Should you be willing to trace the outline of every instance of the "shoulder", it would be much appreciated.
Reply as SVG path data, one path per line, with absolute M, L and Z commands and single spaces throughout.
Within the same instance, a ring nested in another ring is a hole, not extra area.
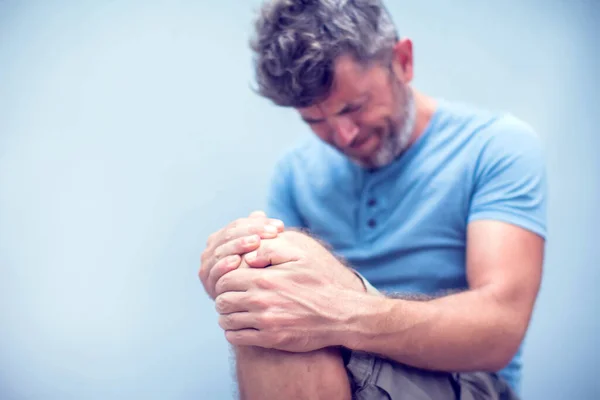
M 488 219 L 504 221 L 525 228 L 545 238 L 546 232 L 546 214 L 547 194 L 546 173 L 542 138 L 531 125 L 509 113 L 486 113 L 473 112 L 471 121 L 487 121 L 483 123 L 475 124 L 478 128 L 473 133 L 468 152 L 472 157 L 469 164 L 473 166 L 472 173 L 472 191 L 470 200 L 469 221 L 480 219 Z M 484 120 L 479 117 L 486 114 Z
M 515 151 L 523 147 L 542 147 L 541 138 L 533 126 L 509 112 L 498 110 L 493 110 L 462 103 L 455 103 L 443 102 L 444 117 L 442 120 L 446 125 L 460 130 L 471 138 L 474 143 L 484 147 L 498 145 L 507 151 Z
M 481 139 L 484 146 L 493 150 L 513 154 L 525 154 L 532 151 L 536 152 L 541 150 L 543 145 L 541 138 L 538 133 L 531 125 L 511 114 L 506 113 L 498 116 L 494 121 L 481 132 Z
M 480 149 L 478 163 L 478 169 L 481 174 L 491 170 L 500 170 L 504 168 L 511 168 L 517 173 L 540 175 L 544 173 L 545 161 L 544 148 L 542 138 L 531 125 L 511 114 L 503 114 L 485 129 L 480 132 Z
M 438 123 L 442 132 L 438 140 L 441 145 L 447 145 L 456 150 L 463 159 L 469 160 L 468 164 L 480 171 L 496 166 L 500 163 L 505 165 L 526 166 L 530 163 L 543 164 L 544 154 L 544 146 L 542 138 L 533 126 L 511 113 L 503 111 L 487 109 L 463 103 L 452 103 L 443 101 L 441 107 L 441 111 Z

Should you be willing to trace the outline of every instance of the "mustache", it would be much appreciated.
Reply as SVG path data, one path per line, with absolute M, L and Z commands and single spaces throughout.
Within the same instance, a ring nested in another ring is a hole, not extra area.
M 351 148 L 355 148 L 359 147 L 367 141 L 372 137 L 375 136 L 382 137 L 385 131 L 385 127 L 378 127 L 365 134 L 361 133 L 358 134 L 351 142 L 348 147 Z

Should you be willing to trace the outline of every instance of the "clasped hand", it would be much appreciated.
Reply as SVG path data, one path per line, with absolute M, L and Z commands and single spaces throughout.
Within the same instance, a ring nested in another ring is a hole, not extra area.
M 200 277 L 207 293 L 214 299 L 219 318 L 219 325 L 224 329 L 227 340 L 234 345 L 248 345 L 294 352 L 304 352 L 330 346 L 343 345 L 343 338 L 360 302 L 360 296 L 364 288 L 359 278 L 316 240 L 298 231 L 285 231 L 281 221 L 270 219 L 263 213 L 257 212 L 244 219 L 238 220 L 210 236 L 202 258 Z

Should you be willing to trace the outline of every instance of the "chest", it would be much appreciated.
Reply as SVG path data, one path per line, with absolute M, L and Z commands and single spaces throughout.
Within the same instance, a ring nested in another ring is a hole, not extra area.
M 431 166 L 423 165 L 414 173 L 392 170 L 380 175 L 346 176 L 345 180 L 325 181 L 311 187 L 312 192 L 299 199 L 299 206 L 310 231 L 333 246 L 337 251 L 344 252 L 378 246 L 382 244 L 391 249 L 401 248 L 424 251 L 435 247 L 464 245 L 472 185 L 471 172 L 461 164 L 447 165 L 437 163 Z
M 425 165 L 418 169 L 418 173 L 404 174 L 391 171 L 387 174 L 357 177 L 343 181 L 322 182 L 321 186 L 316 185 L 306 199 L 300 201 L 299 206 L 311 233 L 330 244 L 335 252 L 343 257 L 377 287 L 386 289 L 419 292 L 429 292 L 465 286 L 465 262 L 466 230 L 472 187 L 471 171 L 460 164 L 437 163 L 437 167 Z

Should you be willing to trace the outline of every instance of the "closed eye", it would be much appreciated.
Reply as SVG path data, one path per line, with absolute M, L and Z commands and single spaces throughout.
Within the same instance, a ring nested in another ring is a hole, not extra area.
M 303 117 L 302 118 L 307 124 L 312 125 L 316 125 L 324 122 L 326 120 L 322 119 L 314 119 Z
M 345 107 L 338 113 L 338 115 L 342 115 L 351 113 L 360 110 L 362 106 L 362 104 L 357 104 L 359 105 L 349 105 Z

